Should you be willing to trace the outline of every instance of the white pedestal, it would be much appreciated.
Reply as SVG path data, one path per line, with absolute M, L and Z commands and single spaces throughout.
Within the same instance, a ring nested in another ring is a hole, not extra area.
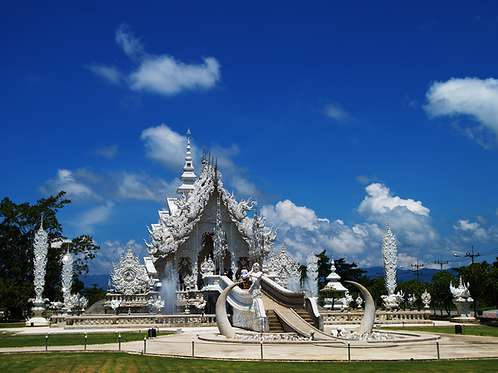
M 46 318 L 42 317 L 32 317 L 26 321 L 26 326 L 47 326 L 49 325 L 49 321 Z

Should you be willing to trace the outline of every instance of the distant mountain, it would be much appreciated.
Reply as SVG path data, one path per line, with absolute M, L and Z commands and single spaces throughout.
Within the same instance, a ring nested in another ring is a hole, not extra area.
M 85 275 L 81 277 L 81 279 L 86 287 L 91 287 L 95 284 L 100 288 L 106 290 L 107 288 L 108 283 L 109 279 L 109 275 L 105 274 L 99 274 L 95 275 Z
M 416 272 L 411 270 L 407 269 L 398 268 L 397 273 L 398 281 L 401 282 L 417 279 Z M 422 282 L 431 282 L 432 278 L 439 270 L 435 269 L 424 268 L 419 271 L 419 280 Z M 365 268 L 367 277 L 371 278 L 382 277 L 384 276 L 384 267 L 378 266 L 374 267 Z M 454 275 L 457 273 L 455 269 L 449 269 Z

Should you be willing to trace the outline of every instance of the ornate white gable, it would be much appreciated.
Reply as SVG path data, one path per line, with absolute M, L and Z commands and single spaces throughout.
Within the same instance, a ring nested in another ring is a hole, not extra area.
M 208 203 L 213 193 L 217 192 L 221 203 L 227 208 L 229 217 L 240 233 L 243 240 L 252 248 L 254 240 L 253 220 L 246 215 L 254 207 L 255 202 L 251 200 L 236 201 L 233 195 L 225 190 L 221 175 L 216 166 L 204 159 L 202 163 L 202 169 L 199 178 L 195 181 L 193 189 L 188 193 L 184 193 L 178 198 L 167 198 L 168 211 L 159 210 L 159 223 L 151 225 L 149 230 L 151 241 L 146 244 L 151 255 L 156 258 L 170 255 L 175 253 L 181 244 L 187 241 L 195 226 L 199 222 Z M 258 235 L 266 242 L 262 244 L 270 250 L 276 237 L 275 233 L 270 229 L 260 225 L 257 226 L 263 233 Z
M 118 292 L 127 295 L 145 293 L 149 290 L 150 280 L 145 265 L 141 265 L 137 256 L 129 249 L 127 253 L 121 257 L 119 263 L 114 266 L 111 276 L 112 286 Z

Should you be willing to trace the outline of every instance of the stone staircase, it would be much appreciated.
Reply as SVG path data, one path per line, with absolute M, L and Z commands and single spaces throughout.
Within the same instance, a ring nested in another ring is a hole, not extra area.
M 293 309 L 301 318 L 305 320 L 308 324 L 313 325 L 313 321 L 312 318 L 307 310 L 303 308 L 293 308 Z
M 269 331 L 273 333 L 283 333 L 284 331 L 283 327 L 278 317 L 274 311 L 275 310 L 267 310 L 267 315 L 269 327 Z

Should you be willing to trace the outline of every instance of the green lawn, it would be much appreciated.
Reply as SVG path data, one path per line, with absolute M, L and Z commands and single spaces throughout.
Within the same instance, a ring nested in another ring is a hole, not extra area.
M 26 326 L 25 322 L 14 322 L 10 323 L 0 323 L 0 329 L 7 328 L 17 328 L 24 327 Z
M 432 333 L 441 333 L 454 334 L 455 329 L 453 325 L 451 326 L 421 326 L 415 327 L 411 326 L 407 327 L 387 327 L 381 329 L 389 329 L 403 331 L 416 331 Z M 485 325 L 477 325 L 475 326 L 463 326 L 463 335 L 489 336 L 498 337 L 498 327 L 494 327 Z
M 0 347 L 16 347 L 39 346 L 45 346 L 45 335 L 15 335 L 5 331 L 0 333 Z M 84 334 L 51 334 L 48 339 L 48 345 L 51 346 L 74 345 L 80 345 L 84 344 Z M 87 344 L 117 343 L 118 339 L 118 333 L 88 333 Z M 126 342 L 144 339 L 145 333 L 133 332 L 123 332 L 121 335 L 121 341 Z
M 22 354 L 0 355 L 0 372 L 41 372 L 45 373 L 58 372 L 143 372 L 151 373 L 158 372 L 234 372 L 238 373 L 249 372 L 256 372 L 260 373 L 269 372 L 275 373 L 284 372 L 332 372 L 336 373 L 347 372 L 404 372 L 402 373 L 419 372 L 427 373 L 432 372 L 496 372 L 498 360 L 435 361 L 431 362 L 382 362 L 340 363 L 336 362 L 322 363 L 288 363 L 254 362 L 236 362 L 180 359 L 112 353 L 41 353 L 37 354 Z

